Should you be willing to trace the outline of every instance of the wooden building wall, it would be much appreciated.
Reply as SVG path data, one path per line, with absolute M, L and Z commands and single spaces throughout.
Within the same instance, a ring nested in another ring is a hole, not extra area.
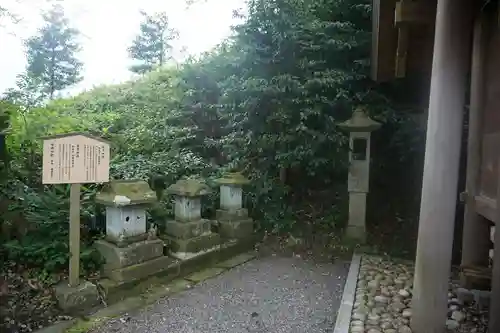
M 485 65 L 485 82 L 484 105 L 482 140 L 482 152 L 480 172 L 479 196 L 476 198 L 477 202 L 477 209 L 479 213 L 491 221 L 495 221 L 495 215 L 498 178 L 498 161 L 500 158 L 500 60 L 500 31 L 497 24 L 493 24 L 490 28 L 491 34 L 487 49 L 487 61 Z

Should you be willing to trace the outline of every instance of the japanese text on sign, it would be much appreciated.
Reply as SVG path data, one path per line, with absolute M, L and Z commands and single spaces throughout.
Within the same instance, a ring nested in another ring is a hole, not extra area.
M 77 135 L 45 140 L 44 143 L 43 168 L 43 184 L 70 183 L 84 183 L 109 182 L 109 145 L 103 142 L 82 136 Z

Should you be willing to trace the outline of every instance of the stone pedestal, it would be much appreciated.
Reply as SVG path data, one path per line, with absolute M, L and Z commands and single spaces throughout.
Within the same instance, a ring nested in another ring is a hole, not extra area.
M 248 217 L 248 210 L 243 207 L 242 187 L 250 182 L 249 180 L 239 173 L 229 173 L 216 181 L 220 186 L 220 208 L 216 212 L 216 218 L 218 222 L 220 236 L 226 239 L 241 239 L 246 238 L 252 235 L 254 227 L 254 221 Z
M 79 285 L 75 287 L 69 286 L 68 281 L 63 281 L 56 286 L 55 287 L 55 294 L 60 308 L 67 313 L 74 314 L 78 314 L 86 312 L 96 306 L 100 303 L 97 286 L 90 282 L 86 281 L 81 281 Z
M 129 282 L 142 279 L 160 272 L 168 267 L 172 259 L 163 255 L 164 242 L 156 238 L 156 228 L 153 226 L 146 232 L 146 206 L 156 201 L 156 195 L 145 181 L 114 181 L 97 194 L 96 202 L 106 205 L 106 239 L 94 242 L 97 248 L 106 261 L 103 267 L 103 275 L 117 283 Z
M 346 229 L 346 237 L 350 239 L 365 243 L 366 239 L 366 201 L 367 193 L 359 192 L 349 192 L 349 222 Z
M 209 187 L 204 183 L 198 180 L 192 179 L 181 180 L 167 188 L 167 193 L 174 195 L 175 204 L 174 208 L 175 220 L 166 222 L 166 237 L 169 242 L 170 252 L 173 257 L 182 259 L 187 257 L 191 257 L 203 252 L 209 251 L 220 245 L 220 235 L 211 232 L 211 221 L 201 218 L 201 197 L 210 193 Z
M 246 238 L 253 234 L 254 228 L 254 221 L 248 217 L 248 213 L 247 209 L 242 209 L 235 213 L 235 212 L 218 209 L 216 212 L 216 216 L 218 223 L 219 228 L 219 232 L 222 237 L 226 239 L 239 239 Z

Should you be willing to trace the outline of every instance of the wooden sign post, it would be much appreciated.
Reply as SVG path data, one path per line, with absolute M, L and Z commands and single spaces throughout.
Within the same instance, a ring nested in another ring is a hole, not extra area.
M 98 183 L 109 182 L 109 172 L 110 146 L 108 142 L 99 138 L 82 133 L 67 133 L 43 138 L 43 159 L 42 184 L 71 184 L 70 197 L 69 245 L 70 251 L 69 280 L 69 286 L 74 287 L 79 285 L 80 239 L 80 184 L 89 183 Z

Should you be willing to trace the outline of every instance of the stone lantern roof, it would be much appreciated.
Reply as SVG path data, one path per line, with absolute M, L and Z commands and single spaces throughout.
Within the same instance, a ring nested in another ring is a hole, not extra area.
M 186 197 L 194 197 L 203 196 L 209 194 L 211 191 L 210 187 L 203 181 L 196 179 L 181 179 L 167 188 L 167 193 L 174 195 Z
M 215 181 L 218 185 L 236 186 L 240 185 L 240 186 L 249 184 L 250 180 L 243 175 L 242 173 L 238 172 L 230 172 L 228 173 L 227 173 L 223 176 Z
M 140 180 L 114 180 L 107 184 L 103 188 L 96 196 L 96 202 L 102 204 L 109 206 L 125 206 L 145 204 L 150 204 L 157 201 L 155 192 L 150 187 L 146 181 Z
M 347 131 L 352 132 L 371 132 L 380 128 L 382 124 L 374 120 L 367 116 L 363 108 L 359 107 L 353 112 L 352 117 L 344 122 L 338 124 L 339 127 Z

